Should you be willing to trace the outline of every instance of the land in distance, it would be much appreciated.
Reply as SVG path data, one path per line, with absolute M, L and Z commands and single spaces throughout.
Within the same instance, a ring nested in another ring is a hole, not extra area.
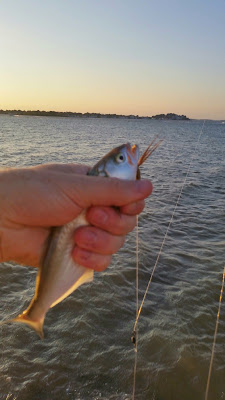
M 139 119 L 145 119 L 168 120 L 191 120 L 184 115 L 180 115 L 173 113 L 159 114 L 152 116 L 127 115 L 111 114 L 93 113 L 85 112 L 87 113 L 71 112 L 46 111 L 34 110 L 26 110 L 28 111 L 22 110 L 0 110 L 0 114 L 12 115 L 13 116 L 17 115 L 40 116 L 63 117 L 77 117 L 81 118 L 83 117 L 88 118 L 86 117 L 97 118 L 116 118 Z

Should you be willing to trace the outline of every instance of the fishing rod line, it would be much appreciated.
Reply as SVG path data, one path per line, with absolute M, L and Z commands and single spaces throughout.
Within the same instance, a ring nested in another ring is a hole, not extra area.
M 138 315 L 139 303 L 139 237 L 138 216 L 137 214 L 136 221 L 136 319 Z M 134 331 L 133 332 L 133 336 L 132 334 L 131 340 L 134 345 L 135 356 L 134 361 L 133 381 L 133 387 L 132 400 L 136 399 L 135 398 L 136 377 L 137 365 L 137 359 L 138 339 L 138 330 Z
M 131 339 L 134 344 L 135 348 L 135 358 L 134 369 L 133 390 L 133 395 L 132 400 L 134 400 L 135 396 L 136 377 L 137 367 L 137 354 L 138 350 L 137 345 L 137 327 L 140 315 L 151 283 L 153 278 L 154 273 L 158 264 L 160 257 L 172 223 L 174 218 L 175 213 L 177 209 L 179 202 L 191 168 L 193 161 L 195 155 L 202 135 L 205 123 L 204 119 L 198 138 L 194 151 L 192 155 L 191 160 L 180 191 L 173 211 L 163 239 L 160 248 L 151 274 L 144 294 L 139 308 L 138 305 L 138 292 L 137 294 L 138 288 L 136 284 L 136 311 L 137 309 L 135 322 L 133 327 L 133 331 Z M 136 255 L 136 277 L 138 273 L 138 256 Z M 137 236 L 137 246 L 138 244 L 138 234 Z M 137 248 L 136 254 L 138 253 L 138 246 Z M 137 277 L 136 280 L 137 283 Z
M 213 342 L 211 356 L 209 369 L 207 383 L 206 387 L 205 400 L 208 400 L 208 396 L 210 383 L 212 371 L 212 367 L 214 358 L 216 341 L 218 329 L 220 314 L 222 299 L 224 287 L 225 277 L 225 265 L 222 277 L 222 283 L 219 301 L 217 316 Z
M 169 230 L 174 218 L 175 213 L 177 209 L 180 199 L 190 171 L 195 154 L 201 137 L 202 135 L 205 123 L 204 119 L 203 123 L 198 139 L 196 143 L 195 149 L 192 155 L 190 163 L 186 174 L 179 194 L 170 220 L 166 230 L 166 232 L 162 241 L 156 261 L 149 279 L 143 298 L 141 302 L 140 308 L 139 308 L 137 317 L 135 321 L 133 331 L 135 332 L 138 321 L 149 289 L 154 273 L 159 261 L 164 245 L 168 235 Z

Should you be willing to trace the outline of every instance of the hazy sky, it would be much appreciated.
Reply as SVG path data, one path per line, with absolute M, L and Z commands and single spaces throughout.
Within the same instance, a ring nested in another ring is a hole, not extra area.
M 0 109 L 29 109 L 150 115 L 161 113 L 173 112 L 195 118 L 204 118 L 225 119 L 225 0 L 83 0 L 44 0 L 40 1 L 8 0 L 0 2 Z

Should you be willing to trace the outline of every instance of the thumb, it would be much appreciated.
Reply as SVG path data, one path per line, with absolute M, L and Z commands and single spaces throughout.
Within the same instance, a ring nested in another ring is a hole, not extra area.
M 103 206 L 121 206 L 141 200 L 150 195 L 152 191 L 152 183 L 148 180 L 139 180 L 131 181 L 112 178 L 111 178 L 77 175 L 75 180 L 76 184 L 72 186 L 72 193 L 71 188 L 67 188 L 69 197 L 81 208 L 86 208 L 94 205 Z

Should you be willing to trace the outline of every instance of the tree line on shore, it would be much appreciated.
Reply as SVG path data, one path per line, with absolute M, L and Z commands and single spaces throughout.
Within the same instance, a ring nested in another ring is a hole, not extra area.
M 32 110 L 0 110 L 0 114 L 12 115 L 13 116 L 17 115 L 40 116 L 63 117 L 77 117 L 81 118 L 83 117 L 88 118 L 86 117 L 97 118 L 115 118 L 138 119 L 148 119 L 165 120 L 163 119 L 170 120 L 190 120 L 184 115 L 179 115 L 174 113 L 160 114 L 155 115 L 150 117 L 150 116 L 129 115 L 111 114 L 93 113 L 85 112 L 87 113 L 71 112 L 48 111 Z

